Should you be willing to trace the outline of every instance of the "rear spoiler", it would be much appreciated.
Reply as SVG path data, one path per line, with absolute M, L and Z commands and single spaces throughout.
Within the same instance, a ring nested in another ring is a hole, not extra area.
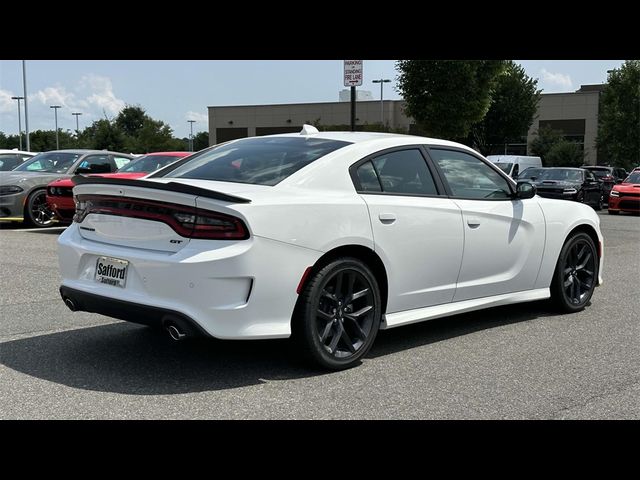
M 91 177 L 80 175 L 75 175 L 70 180 L 76 185 L 85 185 L 89 184 L 114 185 L 140 187 L 152 189 L 176 192 L 194 195 L 232 203 L 251 203 L 250 199 L 244 198 L 180 183 L 174 182 L 164 183 L 134 179 L 125 179 L 98 177 L 99 176 Z

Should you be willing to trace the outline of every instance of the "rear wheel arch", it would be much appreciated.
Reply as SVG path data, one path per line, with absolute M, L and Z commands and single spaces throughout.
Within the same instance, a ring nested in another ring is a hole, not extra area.
M 382 310 L 383 316 L 386 311 L 388 296 L 388 277 L 386 269 L 383 262 L 377 254 L 370 248 L 360 245 L 344 245 L 333 249 L 322 255 L 311 268 L 300 287 L 301 292 L 313 276 L 325 266 L 337 258 L 344 257 L 352 257 L 360 260 L 366 264 L 372 271 L 375 276 L 379 286 L 382 303 Z

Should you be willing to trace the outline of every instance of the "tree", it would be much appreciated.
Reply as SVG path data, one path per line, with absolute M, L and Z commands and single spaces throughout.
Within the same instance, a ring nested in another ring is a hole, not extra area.
M 505 61 L 497 60 L 455 61 L 447 60 L 399 60 L 396 65 L 400 73 L 398 79 L 398 90 L 406 101 L 406 113 L 415 119 L 418 125 L 430 135 L 442 138 L 455 139 L 467 137 L 472 125 L 482 120 L 489 108 L 491 101 L 491 93 L 496 83 L 497 76 L 505 69 Z
M 121 130 L 124 135 L 135 137 L 137 136 L 139 132 L 143 127 L 145 119 L 149 118 L 143 108 L 137 104 L 136 106 L 126 105 L 119 113 L 115 119 L 116 126 Z
M 193 150 L 198 151 L 209 147 L 209 133 L 205 130 L 194 135 L 193 140 Z
M 602 93 L 600 105 L 598 133 L 596 143 L 599 150 L 599 155 L 608 160 L 613 165 L 623 167 L 628 170 L 640 164 L 640 60 L 628 60 L 618 69 L 613 70 L 609 75 L 607 84 Z
M 551 147 L 546 156 L 545 161 L 545 166 L 556 167 L 581 167 L 584 163 L 584 153 L 577 143 L 562 139 Z
M 561 132 L 548 126 L 537 129 L 535 138 L 532 141 L 529 147 L 530 152 L 535 156 L 541 157 L 544 166 L 546 165 L 545 160 L 549 152 L 554 145 L 563 141 L 563 137 Z
M 489 155 L 494 147 L 508 143 L 519 141 L 527 132 L 533 122 L 540 96 L 541 90 L 537 89 L 537 80 L 527 76 L 524 68 L 510 60 L 506 65 L 504 72 L 497 77 L 497 82 L 491 97 L 491 104 L 486 114 L 482 120 L 472 126 L 470 136 L 471 143 L 484 155 Z
M 114 151 L 123 151 L 125 143 L 125 139 L 122 132 L 115 123 L 106 118 L 94 121 L 90 126 L 86 128 L 80 133 L 79 142 L 86 148 L 102 150 L 106 149 Z
M 126 140 L 126 150 L 135 153 L 147 153 L 157 151 L 161 151 L 184 150 L 184 141 L 173 137 L 172 130 L 170 126 L 159 120 L 154 120 L 150 117 L 146 116 L 140 129 L 135 137 L 128 136 Z

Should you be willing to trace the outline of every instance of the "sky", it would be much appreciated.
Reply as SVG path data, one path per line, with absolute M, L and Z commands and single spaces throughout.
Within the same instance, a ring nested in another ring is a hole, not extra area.
M 169 123 L 177 137 L 186 137 L 189 133 L 188 120 L 196 120 L 193 132 L 208 131 L 207 107 L 211 106 L 338 101 L 338 93 L 343 87 L 343 62 L 339 60 L 298 61 L 294 60 L 224 61 L 177 60 L 165 61 L 150 60 L 96 61 L 72 60 L 28 60 L 26 66 L 30 131 L 41 129 L 54 130 L 54 112 L 49 105 L 62 105 L 58 112 L 58 128 L 75 131 L 77 121 L 71 112 L 82 112 L 79 118 L 80 130 L 105 115 L 111 119 L 127 104 L 142 106 L 152 118 Z M 620 67 L 622 60 L 516 60 L 532 78 L 538 78 L 538 86 L 546 93 L 576 91 L 582 84 L 605 83 L 608 70 Z M 6 134 L 18 134 L 17 102 L 11 96 L 23 96 L 22 60 L 0 60 L 0 130 Z M 383 78 L 393 81 L 384 85 L 384 99 L 399 99 L 395 81 L 397 74 L 394 60 L 365 60 L 363 67 L 364 80 L 361 89 L 370 90 L 375 100 L 380 98 L 380 84 L 372 84 L 372 80 Z M 22 128 L 24 132 L 24 107 L 22 103 Z

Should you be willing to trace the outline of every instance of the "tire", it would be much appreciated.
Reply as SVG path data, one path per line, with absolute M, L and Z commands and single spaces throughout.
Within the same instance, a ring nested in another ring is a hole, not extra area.
M 595 244 L 589 235 L 581 232 L 573 235 L 566 240 L 560 253 L 550 288 L 552 300 L 560 311 L 571 313 L 582 310 L 592 297 L 598 278 L 598 272 L 599 260 Z
M 300 353 L 315 364 L 327 369 L 336 370 L 343 370 L 357 365 L 370 349 L 378 332 L 381 320 L 381 296 L 377 280 L 368 266 L 360 260 L 350 257 L 341 257 L 322 267 L 309 279 L 297 303 L 292 322 L 292 338 Z
M 603 206 L 603 196 L 601 195 L 595 207 L 593 208 L 597 211 L 598 211 L 602 210 Z
M 619 215 L 620 212 L 618 211 L 608 210 L 608 214 L 613 215 Z
M 53 225 L 53 220 L 55 215 L 48 206 L 46 200 L 46 190 L 42 189 L 38 189 L 30 194 L 25 205 L 24 216 L 24 223 L 28 226 L 33 226 L 39 228 L 47 227 Z

